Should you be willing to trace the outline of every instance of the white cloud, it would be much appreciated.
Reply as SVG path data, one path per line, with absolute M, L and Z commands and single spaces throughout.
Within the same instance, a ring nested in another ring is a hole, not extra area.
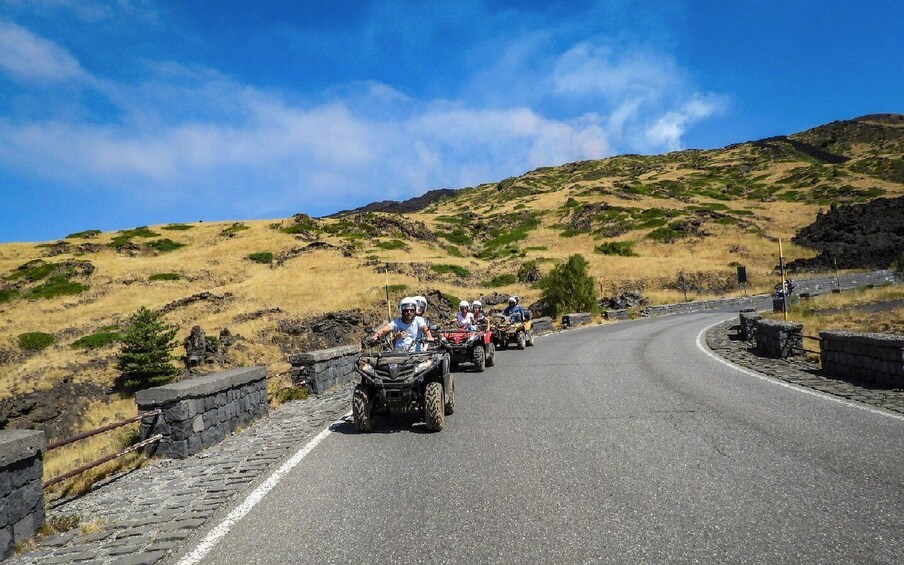
M 77 61 L 69 52 L 50 41 L 34 34 L 26 29 L 11 22 L 0 21 L 0 68 L 18 79 L 51 82 L 88 79 L 88 75 Z
M 726 98 L 713 95 L 705 97 L 697 95 L 693 97 L 677 109 L 667 112 L 646 129 L 646 136 L 650 147 L 663 147 L 670 151 L 681 149 L 681 139 L 690 124 L 707 117 L 722 110 L 726 104 Z

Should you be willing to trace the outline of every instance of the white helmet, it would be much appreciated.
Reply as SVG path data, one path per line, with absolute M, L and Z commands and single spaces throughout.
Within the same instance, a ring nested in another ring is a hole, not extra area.
M 472 309 L 477 308 L 482 308 L 482 303 L 478 300 L 474 300 L 471 305 Z
M 413 297 L 414 300 L 418 306 L 421 312 L 426 312 L 427 306 L 427 299 L 423 296 L 418 295 Z
M 466 308 L 470 309 L 470 303 L 466 300 L 462 300 L 459 304 L 459 308 Z
M 400 300 L 399 304 L 399 308 L 400 312 L 406 309 L 417 310 L 417 304 L 412 297 L 405 297 Z
M 516 304 L 520 303 L 520 298 L 516 295 L 512 296 L 512 297 L 515 301 Z
M 508 303 L 513 304 L 517 304 L 517 298 L 514 296 L 513 296 L 508 299 Z

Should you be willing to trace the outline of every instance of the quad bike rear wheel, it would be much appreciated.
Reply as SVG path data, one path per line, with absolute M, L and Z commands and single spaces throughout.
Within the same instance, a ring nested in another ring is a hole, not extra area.
M 526 346 L 526 335 L 524 331 L 519 331 L 516 336 L 517 348 L 520 350 L 524 350 Z
M 531 330 L 527 334 L 526 345 L 530 347 L 534 346 L 534 337 Z
M 486 352 L 483 346 L 474 346 L 472 354 L 472 359 L 473 367 L 475 372 L 483 372 L 485 368 L 486 364 Z
M 374 423 L 373 418 L 373 406 L 366 389 L 363 385 L 359 385 L 354 389 L 352 406 L 354 423 L 358 431 L 363 433 L 370 432 L 373 428 Z
M 495 366 L 495 344 L 491 342 L 486 345 L 487 349 L 486 366 L 491 367 Z
M 444 414 L 443 388 L 442 384 L 435 382 L 429 382 L 426 387 L 424 401 L 425 420 L 427 429 L 432 432 L 436 432 L 440 431 L 444 428 L 445 412 Z
M 452 375 L 450 375 L 449 384 L 449 393 L 445 399 L 445 415 L 450 415 L 454 413 L 455 407 L 455 386 L 454 379 Z

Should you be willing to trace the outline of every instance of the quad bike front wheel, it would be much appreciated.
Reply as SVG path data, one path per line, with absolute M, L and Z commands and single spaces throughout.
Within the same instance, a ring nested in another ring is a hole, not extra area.
M 483 346 L 474 346 L 472 354 L 472 359 L 473 367 L 475 372 L 483 372 L 486 365 L 486 352 Z
M 529 348 L 530 347 L 534 346 L 534 337 L 532 333 L 532 331 L 528 331 L 527 335 L 526 344 Z
M 491 342 L 486 345 L 487 348 L 486 365 L 488 367 L 493 367 L 495 364 L 495 344 Z
M 454 379 L 452 375 L 450 375 L 449 384 L 449 393 L 445 399 L 445 415 L 450 415 L 454 413 L 455 407 L 455 386 Z
M 527 339 L 524 331 L 518 331 L 516 338 L 517 348 L 520 350 L 524 350 L 526 346 Z
M 443 393 L 443 385 L 437 382 L 428 383 L 425 391 L 424 402 L 425 421 L 427 429 L 432 432 L 436 432 L 440 431 L 444 428 L 445 412 Z
M 366 389 L 363 385 L 359 385 L 354 389 L 352 406 L 354 423 L 358 431 L 363 433 L 370 432 L 373 428 L 373 406 Z

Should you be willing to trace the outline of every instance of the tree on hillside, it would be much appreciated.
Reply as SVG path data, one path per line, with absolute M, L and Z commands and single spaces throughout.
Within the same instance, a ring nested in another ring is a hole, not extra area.
M 143 307 L 130 317 L 128 328 L 122 339 L 122 344 L 116 367 L 121 371 L 121 385 L 128 389 L 139 390 L 168 383 L 180 371 L 171 363 L 176 358 L 170 353 L 177 344 L 174 339 L 178 326 L 164 324 L 162 320 L 163 313 Z
M 555 317 L 567 312 L 598 312 L 597 299 L 594 288 L 594 281 L 587 271 L 589 263 L 581 254 L 576 254 L 569 257 L 566 263 L 557 266 L 549 273 L 538 281 L 537 285 L 542 291 L 541 300 L 547 304 L 550 311 L 548 313 Z

